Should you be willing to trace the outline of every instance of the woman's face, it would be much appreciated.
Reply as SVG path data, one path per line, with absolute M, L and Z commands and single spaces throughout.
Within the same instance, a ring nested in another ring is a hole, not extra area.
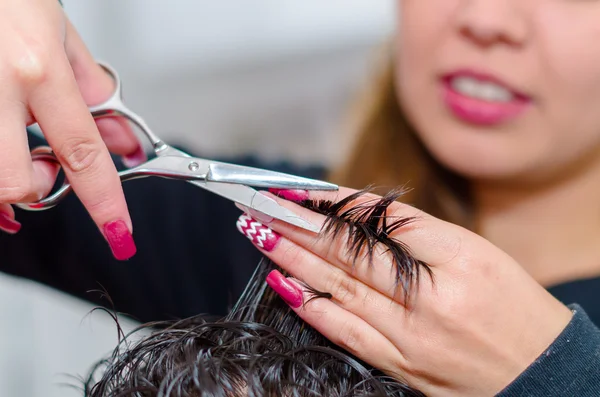
M 576 0 L 399 0 L 396 76 L 398 94 L 402 105 L 425 145 L 440 162 L 467 177 L 493 179 L 543 180 L 553 174 L 595 161 L 600 163 L 600 1 Z

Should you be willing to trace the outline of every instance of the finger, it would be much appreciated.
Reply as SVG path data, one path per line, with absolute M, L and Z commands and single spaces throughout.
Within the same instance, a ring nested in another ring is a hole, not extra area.
M 43 130 L 50 145 L 59 159 L 66 176 L 79 198 L 107 239 L 117 259 L 127 259 L 135 254 L 135 247 L 131 234 L 132 226 L 120 180 L 108 151 L 103 142 L 87 106 L 83 101 L 67 59 L 58 51 L 52 52 L 57 54 L 52 63 L 43 66 L 48 69 L 43 76 L 32 75 L 29 80 L 35 80 L 29 93 L 29 101 L 32 112 Z
M 385 215 L 388 226 L 396 221 L 405 221 L 401 227 L 392 230 L 391 237 L 405 244 L 416 259 L 432 265 L 444 263 L 455 257 L 465 237 L 461 232 L 461 228 L 433 217 L 416 208 L 396 200 L 388 206 Z M 275 219 L 268 225 L 274 230 L 327 259 L 332 263 L 341 266 L 348 266 L 348 234 L 346 228 L 336 240 L 314 234 L 292 225 Z M 275 196 L 265 191 L 264 194 L 276 200 L 280 204 L 316 225 L 324 225 L 326 221 L 326 216 Z M 329 200 L 335 203 L 356 193 L 356 190 L 341 188 L 339 192 L 309 192 L 311 200 Z M 366 207 L 371 207 L 380 200 L 380 196 L 367 193 L 356 198 L 345 206 L 345 210 L 362 205 Z M 352 215 L 347 215 L 346 219 L 352 219 Z M 342 214 L 344 210 L 339 210 L 338 215 Z
M 65 48 L 78 85 L 85 103 L 89 106 L 101 103 L 108 99 L 115 89 L 114 81 L 98 64 L 90 53 L 73 25 L 67 20 L 67 26 L 65 42 Z M 126 156 L 126 165 L 130 167 L 141 163 L 147 159 L 141 145 L 129 124 L 124 117 L 116 117 L 112 118 L 103 118 L 96 120 L 97 125 L 105 143 L 112 153 Z
M 273 270 L 267 277 L 267 282 L 272 289 L 281 296 L 296 313 L 316 330 L 333 343 L 373 366 L 397 378 L 403 379 L 399 369 L 404 367 L 404 358 L 395 346 L 379 332 L 365 321 L 327 299 L 310 299 L 310 293 L 304 290 L 302 286 L 290 278 L 286 278 L 278 270 Z
M 34 160 L 31 165 L 33 170 L 33 176 L 35 183 L 38 200 L 48 195 L 51 191 L 56 181 L 60 168 L 58 164 L 51 162 L 39 160 Z
M 334 214 L 329 213 L 329 221 L 334 226 L 341 225 L 340 231 L 335 236 L 323 234 L 319 236 L 286 223 L 271 219 L 268 226 L 296 243 L 357 278 L 367 285 L 406 306 L 412 306 L 420 294 L 414 293 L 421 288 L 432 288 L 436 275 L 436 266 L 448 263 L 456 257 L 461 249 L 466 249 L 463 240 L 469 240 L 468 234 L 462 233 L 460 228 L 432 217 L 410 206 L 394 201 L 388 208 L 386 213 L 389 227 L 396 220 L 400 221 L 413 217 L 413 221 L 393 231 L 372 233 L 357 226 L 351 233 L 340 218 L 352 219 L 347 216 L 340 216 L 344 211 L 355 209 L 359 204 L 369 209 L 380 203 L 381 197 L 370 194 L 357 195 L 357 190 L 341 188 L 339 192 L 310 192 L 311 198 L 316 196 L 336 203 L 343 199 L 355 197 L 355 201 L 348 201 L 345 207 Z M 278 202 L 314 224 L 323 225 L 328 217 L 281 199 L 275 198 Z M 367 254 L 371 243 L 372 255 Z M 354 250 L 350 249 L 354 243 Z
M 407 313 L 403 307 L 388 296 L 373 289 L 346 272 L 327 263 L 321 258 L 290 241 L 284 237 L 279 236 L 257 221 L 246 215 L 242 215 L 238 223 L 238 229 L 264 252 L 262 253 L 295 278 L 304 282 L 317 290 L 330 293 L 335 303 L 364 320 L 393 342 L 396 342 L 397 332 Z M 263 236 L 270 236 L 271 241 L 265 245 L 266 238 L 260 241 Z M 390 291 L 390 296 L 395 293 Z
M 55 181 L 58 170 L 56 165 L 44 162 L 36 162 L 32 163 L 27 140 L 27 135 L 24 130 L 28 113 L 23 102 L 18 99 L 21 94 L 18 89 L 8 85 L 4 89 L 5 99 L 0 99 L 0 145 L 3 151 L 0 157 L 0 203 L 9 204 L 24 202 L 32 202 L 40 199 L 50 191 Z
M 372 288 L 403 304 L 409 304 L 408 300 L 414 287 L 418 285 L 423 271 L 429 270 L 419 259 L 415 254 L 405 249 L 397 241 L 383 240 L 381 235 L 357 226 L 352 232 L 339 217 L 330 215 L 329 220 L 334 228 L 340 226 L 339 232 L 334 236 L 325 234 L 317 235 L 281 222 L 271 220 L 268 224 L 272 229 L 333 265 L 343 270 Z M 280 204 L 284 205 L 299 215 L 317 225 L 323 225 L 328 218 L 324 215 L 303 208 L 281 199 Z M 362 202 L 369 207 L 374 204 L 369 202 L 372 198 L 363 196 L 358 198 L 356 202 Z M 351 203 L 347 207 L 354 207 L 358 203 Z
M 15 214 L 13 208 L 8 204 L 0 204 L 0 230 L 1 230 L 9 234 L 16 234 L 21 228 L 21 224 L 15 220 Z

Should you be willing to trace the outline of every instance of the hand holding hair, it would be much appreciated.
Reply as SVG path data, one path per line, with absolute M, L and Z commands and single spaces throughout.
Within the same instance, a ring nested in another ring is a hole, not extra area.
M 343 188 L 337 193 L 310 192 L 310 199 L 329 200 L 346 221 L 340 222 L 281 198 L 276 200 L 306 219 L 323 227 L 320 236 L 256 214 L 241 216 L 237 226 L 261 251 L 291 275 L 288 279 L 275 270 L 266 280 L 295 311 L 299 316 L 333 342 L 372 365 L 431 396 L 473 396 L 492 395 L 501 391 L 526 369 L 557 337 L 570 321 L 572 312 L 553 297 L 531 277 L 508 255 L 475 233 L 433 217 L 397 200 L 402 193 L 393 192 L 383 197 L 370 194 L 360 195 L 354 190 Z M 310 299 L 301 282 L 331 294 L 333 299 Z M 294 199 L 287 191 L 287 198 Z

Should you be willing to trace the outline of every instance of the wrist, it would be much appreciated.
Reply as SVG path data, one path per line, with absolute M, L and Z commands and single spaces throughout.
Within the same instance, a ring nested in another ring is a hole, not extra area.
M 597 396 L 600 388 L 597 382 L 597 375 L 600 371 L 600 329 L 594 325 L 585 312 L 580 306 L 574 304 L 569 306 L 571 314 L 571 319 L 565 328 L 549 347 L 545 350 L 497 396 L 502 397 L 529 394 L 528 391 L 535 391 L 536 396 L 570 395 L 575 396 Z
M 553 344 L 569 324 L 573 316 L 573 312 L 567 307 L 553 297 L 549 293 L 545 296 L 549 299 L 544 306 L 532 307 L 529 315 L 523 316 L 523 320 L 521 324 L 521 329 L 519 341 L 513 345 L 515 348 L 514 353 L 517 360 L 512 362 L 515 364 L 502 382 L 503 388 L 512 382 L 519 376 Z

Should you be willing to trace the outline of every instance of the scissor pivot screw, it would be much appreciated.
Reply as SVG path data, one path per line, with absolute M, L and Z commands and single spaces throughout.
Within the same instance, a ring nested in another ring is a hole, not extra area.
M 199 168 L 199 164 L 195 162 L 191 162 L 188 166 L 189 170 L 193 172 L 197 171 Z

